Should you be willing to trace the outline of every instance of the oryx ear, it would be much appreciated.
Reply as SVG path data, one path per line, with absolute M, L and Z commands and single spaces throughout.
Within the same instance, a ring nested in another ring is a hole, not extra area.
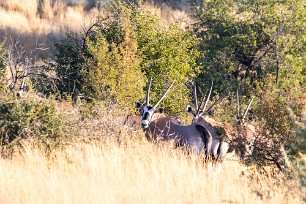
M 190 113 L 192 113 L 193 112 L 192 107 L 188 104 L 186 107 L 186 111 Z
M 141 108 L 143 105 L 143 104 L 137 101 L 136 104 L 135 104 L 137 109 Z
M 164 108 L 159 108 L 159 113 L 164 113 Z
M 186 108 L 187 112 L 191 114 L 195 117 L 196 115 L 195 111 L 194 111 L 190 105 L 188 104 Z

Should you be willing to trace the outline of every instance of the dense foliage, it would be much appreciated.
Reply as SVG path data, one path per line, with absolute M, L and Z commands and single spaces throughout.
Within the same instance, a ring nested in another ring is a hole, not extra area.
M 192 90 L 188 85 L 192 83 L 194 77 L 198 70 L 198 65 L 196 64 L 196 60 L 199 54 L 195 47 L 198 43 L 198 40 L 188 32 L 184 31 L 174 24 L 167 27 L 161 25 L 161 20 L 154 14 L 141 11 L 136 14 L 133 20 L 136 26 L 136 31 L 138 35 L 138 42 L 143 58 L 141 65 L 142 70 L 146 76 L 153 76 L 151 103 L 157 101 L 169 82 L 175 81 L 174 87 L 175 91 L 171 91 L 168 96 L 163 102 L 162 106 L 169 108 L 172 112 L 175 111 L 183 112 L 189 100 L 189 94 Z M 180 113 L 174 112 L 176 114 Z
M 205 76 L 210 76 L 221 82 L 227 86 L 229 84 L 236 89 L 237 84 L 241 84 L 248 89 L 256 87 L 256 82 L 264 80 L 272 73 L 275 77 L 275 82 L 284 83 L 289 77 L 294 76 L 298 83 L 305 85 L 305 76 L 301 73 L 305 73 L 305 69 L 303 65 L 305 61 L 305 9 L 303 0 L 297 1 L 234 1 L 236 0 L 216 1 L 205 0 L 194 7 L 195 17 L 198 20 L 194 28 L 197 35 L 201 40 L 200 49 L 203 53 L 203 57 L 201 61 L 204 67 L 202 71 Z
M 45 63 L 43 69 L 51 73 L 31 72 L 40 78 L 29 75 L 37 92 L 53 94 L 59 99 L 87 102 L 78 109 L 85 118 L 94 112 L 95 104 L 114 104 L 120 108 L 127 108 L 133 113 L 134 101 L 144 100 L 147 79 L 152 75 L 153 79 L 150 97 L 152 105 L 156 102 L 170 83 L 175 81 L 175 85 L 160 106 L 165 106 L 167 114 L 181 117 L 187 103 L 192 101 L 192 85 L 195 78 L 200 87 L 199 95 L 203 96 L 209 88 L 212 78 L 215 82 L 211 102 L 220 97 L 224 98 L 222 102 L 217 104 L 212 111 L 214 118 L 230 124 L 235 127 L 236 106 L 235 101 L 235 91 L 239 88 L 241 109 L 245 109 L 250 96 L 255 98 L 249 114 L 256 128 L 256 132 L 252 155 L 246 160 L 260 165 L 264 164 L 269 165 L 273 163 L 282 169 L 286 162 L 283 158 L 284 151 L 290 159 L 294 160 L 300 157 L 301 153 L 305 154 L 306 144 L 304 136 L 305 128 L 298 126 L 306 119 L 303 115 L 306 98 L 306 15 L 305 0 L 289 1 L 236 0 L 194 1 L 191 11 L 192 24 L 187 28 L 182 28 L 174 23 L 166 25 L 158 14 L 147 10 L 139 0 L 136 4 L 123 3 L 119 1 L 113 1 L 105 16 L 98 16 L 81 32 L 67 31 L 64 38 L 55 42 L 54 58 Z M 19 101 L 12 97 L 5 96 L 1 101 L 1 144 L 6 145 L 21 138 L 37 137 L 40 141 L 46 138 L 58 138 L 61 133 L 53 131 L 62 127 L 61 120 L 56 118 L 54 105 L 23 98 Z M 5 87 L 5 71 L 4 52 L 0 50 L 0 90 Z M 54 83 L 47 85 L 46 79 L 55 79 Z
M 191 81 L 197 66 L 195 64 L 197 53 L 195 46 L 197 43 L 197 39 L 193 37 L 187 32 L 179 28 L 175 25 L 163 26 L 156 14 L 145 12 L 132 5 L 126 5 L 119 3 L 110 8 L 110 15 L 106 18 L 99 18 L 96 23 L 89 28 L 84 34 L 79 35 L 71 33 L 67 33 L 67 39 L 56 45 L 56 69 L 58 77 L 60 78 L 58 87 L 61 92 L 69 94 L 77 90 L 90 99 L 109 101 L 130 106 L 137 100 L 141 99 L 145 94 L 143 89 L 148 77 L 152 76 L 154 80 L 152 87 L 151 102 L 155 103 L 169 84 L 174 80 L 176 91 L 169 94 L 170 100 L 166 99 L 164 102 L 166 108 L 173 112 L 179 110 L 183 111 L 186 103 L 187 103 L 190 90 L 186 85 Z
M 60 139 L 63 135 L 63 124 L 55 109 L 55 103 L 48 103 L 48 101 L 39 100 L 34 97 L 28 97 L 17 100 L 10 97 L 2 97 L 0 103 L 0 146 L 8 146 L 19 145 L 21 140 L 25 139 L 37 143 L 43 144 L 50 148 L 54 147 L 58 143 Z
M 294 132 L 296 120 L 300 120 L 305 103 L 305 97 L 306 83 L 305 79 L 306 45 L 305 37 L 306 23 L 306 10 L 304 0 L 294 1 L 237 1 L 233 0 L 217 1 L 204 0 L 194 5 L 194 16 L 197 21 L 194 30 L 200 40 L 199 50 L 203 53 L 200 62 L 204 65 L 198 80 L 202 80 L 208 77 L 215 79 L 217 92 L 223 92 L 226 88 L 233 92 L 238 88 L 246 98 L 255 96 L 255 102 L 252 109 L 253 115 L 257 119 L 258 134 L 252 159 L 261 163 L 271 161 L 279 165 L 281 158 L 280 146 L 284 145 L 289 154 L 294 157 L 297 152 L 293 150 L 292 146 L 302 145 L 299 148 L 305 148 L 305 143 L 300 143 Z M 221 114 L 233 114 L 232 110 Z M 206 88 L 210 82 L 206 80 Z M 234 103 L 231 109 L 235 110 Z

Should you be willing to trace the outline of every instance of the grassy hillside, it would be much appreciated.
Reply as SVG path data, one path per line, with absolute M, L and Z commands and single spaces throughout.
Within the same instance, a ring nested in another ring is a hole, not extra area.
M 5 0 L 0 3 L 0 18 L 2 19 L 0 23 L 0 40 L 6 39 L 12 39 L 13 43 L 16 39 L 20 40 L 21 46 L 25 46 L 26 49 L 33 49 L 37 43 L 42 44 L 50 51 L 48 52 L 42 52 L 46 55 L 51 54 L 50 47 L 55 39 L 59 39 L 64 35 L 67 30 L 80 31 L 84 29 L 86 30 L 96 19 L 97 15 L 103 16 L 108 13 L 105 8 L 109 5 L 110 1 L 106 0 L 97 2 L 93 0 L 91 1 L 84 0 L 80 1 L 48 0 L 41 1 L 35 0 L 25 0 L 22 5 L 17 0 Z M 154 6 L 151 4 L 145 4 L 146 9 L 154 11 L 164 19 L 164 23 L 175 22 L 179 22 L 183 27 L 187 25 L 188 18 L 186 13 L 179 9 L 174 9 L 171 7 L 172 3 L 168 6 L 160 2 L 162 6 Z M 185 5 L 182 1 L 179 5 Z

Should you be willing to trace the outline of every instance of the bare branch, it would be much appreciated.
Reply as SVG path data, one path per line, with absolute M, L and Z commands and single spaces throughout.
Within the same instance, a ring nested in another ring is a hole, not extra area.
M 25 61 L 24 68 L 22 76 L 22 82 L 20 86 L 20 90 L 23 90 L 24 89 L 25 81 L 25 77 L 28 67 L 28 62 L 29 64 L 28 59 L 26 56 Z
M 238 121 L 239 117 L 240 113 L 239 115 L 240 110 L 238 109 L 240 109 L 239 104 L 239 91 L 237 87 L 236 94 L 236 105 L 237 111 L 236 118 Z

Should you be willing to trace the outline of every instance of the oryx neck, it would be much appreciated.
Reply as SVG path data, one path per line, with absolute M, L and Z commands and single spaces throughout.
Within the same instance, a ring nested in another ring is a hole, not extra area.
M 167 116 L 163 113 L 156 112 L 158 113 L 154 113 L 154 114 L 151 121 L 155 121 L 161 118 L 163 118 Z

